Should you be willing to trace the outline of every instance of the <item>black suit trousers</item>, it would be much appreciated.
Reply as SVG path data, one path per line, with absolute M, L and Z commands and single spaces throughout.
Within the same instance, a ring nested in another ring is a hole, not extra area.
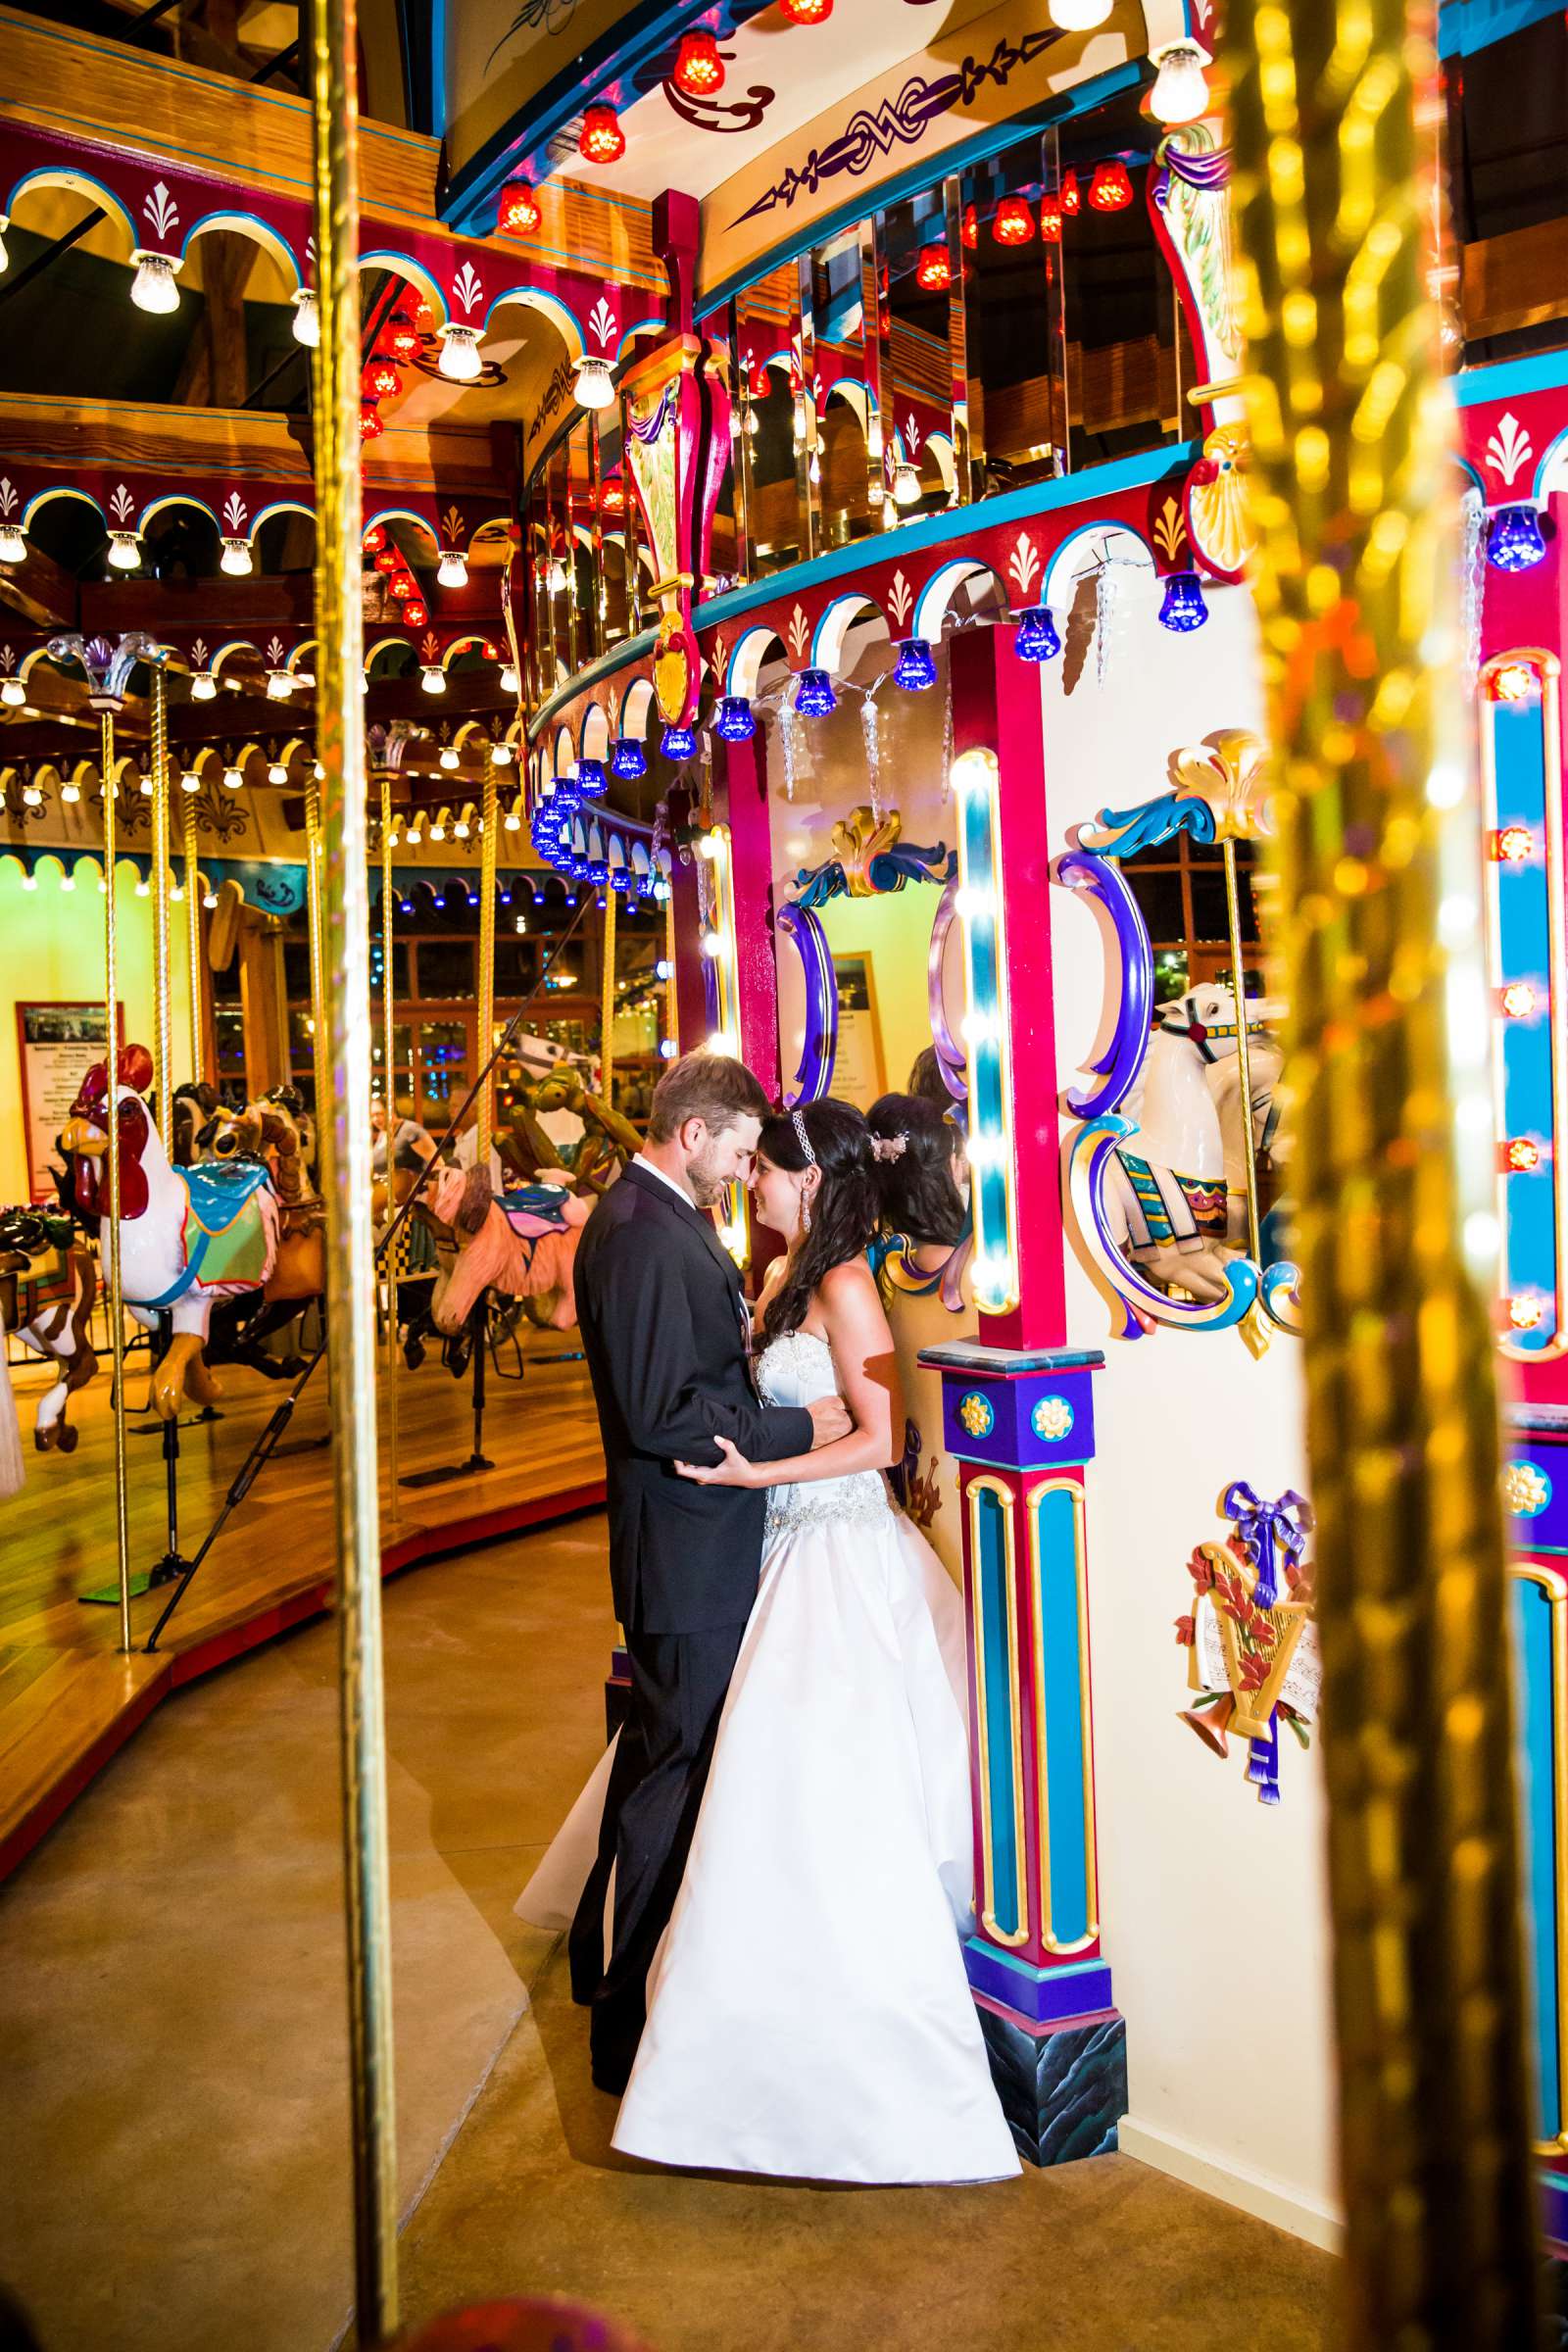
M 629 2072 L 645 2021 L 647 1976 L 680 1886 L 707 1780 L 717 1725 L 745 1631 L 740 1625 L 690 1633 L 627 1635 L 632 1698 L 612 1768 L 597 1857 L 571 1929 L 569 1951 L 573 1996 L 592 2003 L 590 2040 L 594 2077 L 606 2088 L 620 2089 Z M 603 1917 L 612 1862 L 616 1873 L 612 1947 L 607 1966 L 603 1953 Z

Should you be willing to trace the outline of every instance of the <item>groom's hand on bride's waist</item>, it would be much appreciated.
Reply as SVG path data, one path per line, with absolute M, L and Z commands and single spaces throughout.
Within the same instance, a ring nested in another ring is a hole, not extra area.
M 841 1397 L 835 1395 L 816 1399 L 808 1407 L 813 1426 L 812 1451 L 838 1441 L 850 1434 L 855 1424 Z

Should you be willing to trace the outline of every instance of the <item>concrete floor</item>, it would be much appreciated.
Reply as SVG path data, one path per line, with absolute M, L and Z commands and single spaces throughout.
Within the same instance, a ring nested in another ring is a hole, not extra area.
M 405 2316 L 413 2322 L 466 2300 L 528 2290 L 578 2294 L 638 2328 L 656 2352 L 816 2352 L 854 2342 L 873 2352 L 1069 2341 L 1083 2352 L 1164 2352 L 1227 2336 L 1308 2352 L 1333 2341 L 1329 2259 L 1121 2157 L 973 2190 L 831 2191 L 662 2175 L 610 2152 L 612 2106 L 588 2083 L 583 2019 L 567 2002 L 560 1950 L 512 1915 L 516 1893 L 591 1766 L 602 1739 L 601 1684 L 612 1632 L 597 1517 L 413 1572 L 386 1591 L 389 1746 Z M 46 2352 L 206 2352 L 225 2341 L 268 2352 L 330 2345 L 345 2322 L 350 2286 L 344 1969 L 339 1902 L 334 1628 L 318 1624 L 180 1695 L 156 1716 L 0 1896 L 5 2058 L 0 2077 L 0 2278 L 29 2307 Z

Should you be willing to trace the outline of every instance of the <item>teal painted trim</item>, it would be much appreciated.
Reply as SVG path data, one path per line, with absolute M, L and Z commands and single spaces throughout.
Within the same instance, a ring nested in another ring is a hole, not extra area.
M 1002 123 L 989 125 L 952 146 L 918 160 L 872 188 L 863 188 L 825 215 L 795 232 L 697 298 L 697 318 L 702 321 L 774 269 L 831 238 L 844 228 L 1003 150 L 1029 134 L 1065 121 L 1154 77 L 1148 60 L 1138 58 L 1094 76 L 1054 100 Z
M 1016 1702 L 1007 1641 L 1008 1566 L 1005 1537 L 1006 1507 L 1001 1497 L 987 1488 L 976 1497 L 979 1558 L 977 1564 L 983 1605 L 986 1692 L 985 1743 L 991 1828 L 991 1902 L 994 1919 L 1004 1934 L 1013 1934 L 1023 1925 L 1019 1891 L 1018 1826 L 1015 1817 L 1012 1758 Z
M 1552 1686 L 1552 1602 L 1544 1588 L 1526 1577 L 1515 1577 L 1521 1725 L 1520 1750 L 1524 1822 L 1527 1961 L 1534 1990 L 1534 2067 L 1539 2137 L 1553 2140 L 1562 2127 L 1559 2052 L 1558 1967 L 1559 1906 L 1563 1891 L 1556 1886 L 1555 1782 L 1553 1763 L 1556 1695 Z
M 1045 1699 L 1044 1747 L 1049 1814 L 1049 1881 L 1051 1932 L 1058 1942 L 1075 1942 L 1088 1934 L 1089 1919 L 1083 1728 L 1086 1699 L 1082 1677 L 1078 1529 L 1075 1491 L 1059 1487 L 1040 1495 L 1032 1510 L 1038 1563 L 1041 1661 Z
M 1534 392 L 1554 389 L 1568 383 L 1568 347 L 1466 369 L 1456 378 L 1454 394 L 1457 407 L 1467 409 L 1494 400 L 1511 398 Z
M 1438 13 L 1438 50 L 1441 58 L 1475 54 L 1559 12 L 1561 0 L 1445 0 Z
M 580 693 L 615 673 L 622 667 L 652 653 L 657 639 L 657 631 L 647 630 L 625 641 L 579 673 L 576 678 L 542 706 L 529 725 L 528 736 L 530 744 L 534 743 L 556 712 Z
M 697 630 L 719 626 L 784 597 L 868 570 L 871 566 L 970 538 L 981 531 L 1147 487 L 1192 465 L 1201 453 L 1200 440 L 1171 444 L 927 516 L 871 539 L 854 542 L 809 562 L 696 605 L 692 620 Z M 533 743 L 556 711 L 580 693 L 652 651 L 656 632 L 645 631 L 602 657 L 544 704 L 529 725 L 529 740 Z
M 1108 1964 L 1102 1956 L 1053 1964 L 1028 1960 L 982 1937 L 980 1943 L 989 1961 L 1010 1970 L 1034 1984 L 1046 1979 L 1054 1984 L 1080 1976 L 1107 1974 Z

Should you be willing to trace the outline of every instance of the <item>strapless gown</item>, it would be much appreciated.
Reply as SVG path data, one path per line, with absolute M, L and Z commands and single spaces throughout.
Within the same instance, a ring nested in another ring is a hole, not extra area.
M 665 2165 L 858 2183 L 959 2182 L 1014 2176 L 1020 2166 L 993 2082 L 960 1950 L 972 1908 L 972 1828 L 965 1717 L 966 1668 L 961 1600 L 928 1543 L 892 1505 L 881 1474 L 771 1489 L 760 1588 L 727 1696 L 685 1877 L 650 1977 L 647 2023 L 612 2139 L 616 2149 Z M 806 1405 L 837 1386 L 827 1343 L 799 1332 L 771 1344 L 759 1363 L 760 1385 L 770 1402 Z M 534 1918 L 585 1880 L 602 1801 L 603 1767 L 558 1844 L 575 1844 L 574 1864 L 553 1852 L 517 1908 Z

